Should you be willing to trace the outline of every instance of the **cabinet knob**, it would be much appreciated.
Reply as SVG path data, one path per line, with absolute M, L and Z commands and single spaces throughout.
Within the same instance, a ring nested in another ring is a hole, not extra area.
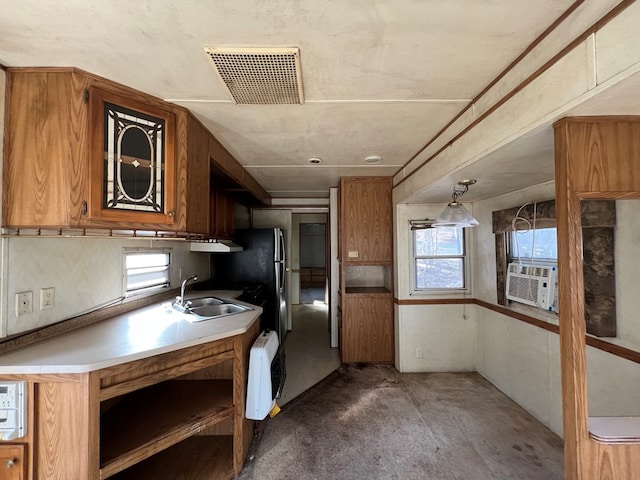
M 12 468 L 18 461 L 18 459 L 16 458 L 11 459 L 7 460 L 6 464 L 6 468 Z
M 170 217 L 174 217 L 175 215 L 175 211 L 170 211 L 169 213 L 168 211 L 168 216 Z
M 81 213 L 82 215 L 86 215 L 88 210 L 88 206 L 86 201 L 83 201 L 81 205 Z

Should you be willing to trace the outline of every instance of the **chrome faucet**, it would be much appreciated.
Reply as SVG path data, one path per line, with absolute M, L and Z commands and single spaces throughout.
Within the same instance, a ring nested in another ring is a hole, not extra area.
M 199 278 L 195 275 L 185 279 L 182 283 L 181 288 L 180 296 L 176 297 L 176 300 L 174 304 L 175 305 L 179 307 L 183 307 L 185 309 L 189 306 L 190 302 L 184 302 L 185 288 L 187 283 L 192 280 L 195 281 Z

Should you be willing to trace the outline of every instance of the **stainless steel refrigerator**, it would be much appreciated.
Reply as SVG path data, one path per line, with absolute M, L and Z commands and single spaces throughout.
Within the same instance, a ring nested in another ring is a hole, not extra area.
M 226 288 L 245 288 L 249 286 L 257 286 L 264 289 L 265 300 L 261 322 L 261 330 L 267 329 L 276 331 L 281 345 L 283 344 L 287 331 L 286 253 L 285 232 L 280 228 L 269 228 L 267 229 L 239 229 L 235 231 L 234 242 L 242 246 L 244 250 L 223 255 L 212 255 L 213 277 L 218 285 L 226 285 Z

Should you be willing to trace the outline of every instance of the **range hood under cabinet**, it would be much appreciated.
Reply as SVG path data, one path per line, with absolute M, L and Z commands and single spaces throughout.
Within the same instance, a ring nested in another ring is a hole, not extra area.
M 235 252 L 242 251 L 243 247 L 228 240 L 220 240 L 210 239 L 212 240 L 195 241 L 191 242 L 190 250 L 196 252 L 220 253 Z

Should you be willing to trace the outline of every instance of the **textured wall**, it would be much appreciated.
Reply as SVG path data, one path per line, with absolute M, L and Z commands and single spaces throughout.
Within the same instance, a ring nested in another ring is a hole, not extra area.
M 559 336 L 476 305 L 477 351 L 476 370 L 557 433 L 561 434 L 562 429 Z M 635 314 L 640 306 L 637 289 L 640 278 L 637 272 L 637 245 L 640 240 L 640 223 L 637 218 L 637 201 L 617 201 L 616 258 L 617 308 L 618 337 L 605 340 L 640 351 L 640 322 Z M 587 346 L 589 402 L 590 415 L 640 415 L 640 369 L 637 364 Z M 473 211 L 480 224 L 475 230 L 476 235 L 473 254 L 474 272 L 474 291 L 477 298 L 492 303 L 496 302 L 495 260 L 494 241 L 491 229 L 491 212 L 533 201 L 547 200 L 554 197 L 554 182 L 550 182 L 476 203 Z M 510 309 L 558 325 L 557 315 L 528 306 L 511 303 Z
M 139 239 L 99 238 L 12 238 L 2 238 L 3 254 L 2 276 L 3 280 L 2 299 L 2 324 L 5 334 L 11 335 L 51 324 L 89 311 L 103 305 L 119 300 L 123 294 L 123 248 L 171 248 L 172 257 L 171 286 L 175 288 L 180 284 L 180 268 L 185 276 L 196 274 L 203 278 L 208 278 L 209 272 L 208 254 L 189 252 L 189 242 L 175 241 L 158 241 Z M 33 312 L 16 317 L 15 309 L 15 294 L 24 291 L 33 291 Z M 39 311 L 39 289 L 55 287 L 55 308 Z

